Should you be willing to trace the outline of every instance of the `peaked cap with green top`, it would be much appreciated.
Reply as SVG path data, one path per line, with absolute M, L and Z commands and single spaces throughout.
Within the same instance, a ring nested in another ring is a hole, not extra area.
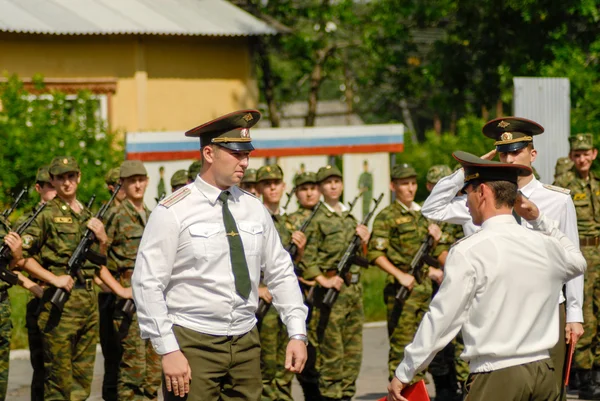
M 241 110 L 227 114 L 187 131 L 185 135 L 189 137 L 200 137 L 201 148 L 211 144 L 215 144 L 224 147 L 233 151 L 250 151 L 254 150 L 251 140 L 249 129 L 255 125 L 260 120 L 261 116 L 259 110 Z

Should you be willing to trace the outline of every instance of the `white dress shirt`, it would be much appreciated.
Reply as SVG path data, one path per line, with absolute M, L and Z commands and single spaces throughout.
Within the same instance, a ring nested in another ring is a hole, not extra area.
M 168 198 L 152 212 L 142 238 L 132 279 L 132 286 L 142 338 L 150 338 L 157 353 L 161 355 L 180 349 L 171 326 L 176 324 L 198 332 L 213 335 L 241 335 L 251 330 L 256 324 L 255 312 L 258 304 L 258 288 L 262 267 L 265 283 L 273 296 L 273 303 L 287 327 L 289 335 L 306 334 L 307 309 L 304 304 L 290 256 L 283 248 L 269 212 L 258 199 L 235 187 L 230 187 L 229 208 L 236 221 L 243 244 L 251 282 L 251 291 L 248 301 L 237 295 L 230 259 L 230 252 L 222 215 L 222 206 L 218 198 L 221 190 L 198 178 L 170 197 L 184 196 L 179 201 L 170 203 Z
M 557 227 L 556 222 L 541 215 L 533 224 L 535 229 L 546 232 L 542 233 L 519 226 L 512 215 L 499 215 L 485 221 L 480 231 L 456 243 L 451 249 L 447 260 L 444 279 L 420 325 L 413 342 L 405 348 L 404 359 L 394 373 L 402 383 L 409 383 L 418 371 L 424 369 L 438 352 L 462 330 L 465 349 L 461 357 L 469 362 L 471 373 L 487 372 L 549 358 L 549 350 L 558 342 L 558 331 L 552 328 L 558 326 L 558 311 L 556 306 L 560 289 L 565 282 L 584 273 L 587 264 L 578 248 Z
M 423 205 L 422 212 L 427 218 L 462 225 L 466 235 L 470 235 L 475 231 L 476 227 L 473 223 L 466 204 L 466 196 L 455 197 L 455 195 L 464 185 L 464 169 L 459 169 L 455 173 L 440 180 L 435 186 Z M 571 197 L 567 194 L 548 189 L 533 176 L 533 180 L 519 190 L 533 202 L 546 217 L 558 222 L 558 227 L 579 249 L 579 242 L 576 213 Z M 582 308 L 583 304 L 583 287 L 584 279 L 582 275 L 566 284 L 566 322 L 583 322 Z M 523 219 L 521 223 L 531 229 L 529 224 Z M 561 290 L 560 303 L 565 301 Z

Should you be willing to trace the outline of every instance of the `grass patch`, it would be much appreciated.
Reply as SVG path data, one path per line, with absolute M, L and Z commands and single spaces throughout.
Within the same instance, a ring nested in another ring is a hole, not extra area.
M 11 349 L 24 349 L 28 348 L 27 330 L 25 326 L 26 305 L 29 299 L 28 291 L 19 286 L 14 286 L 9 289 L 9 295 L 12 309 L 11 318 L 13 326 L 11 346 Z
M 386 320 L 386 307 L 383 298 L 383 291 L 385 286 L 387 274 L 377 267 L 371 265 L 369 268 L 362 271 L 361 281 L 363 286 L 363 301 L 366 321 L 369 322 Z

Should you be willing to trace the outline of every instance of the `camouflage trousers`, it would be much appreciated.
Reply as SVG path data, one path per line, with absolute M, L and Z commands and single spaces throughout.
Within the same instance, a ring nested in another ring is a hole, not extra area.
M 274 307 L 271 307 L 260 323 L 259 327 L 259 331 L 261 346 L 261 363 L 262 381 L 263 387 L 261 399 L 264 401 L 274 400 L 293 401 L 292 392 L 292 382 L 294 374 L 285 369 L 285 361 L 287 345 L 289 340 L 287 330 Z
M 584 333 L 577 344 L 574 359 L 574 366 L 579 369 L 585 370 L 600 369 L 600 334 L 599 330 L 600 302 L 600 251 L 597 247 L 589 246 L 585 246 L 580 248 L 587 262 L 587 269 L 584 276 L 584 304 L 583 302 Z
M 129 322 L 120 312 L 121 303 L 116 303 L 118 305 L 114 320 L 115 329 L 118 333 L 123 322 L 129 325 L 127 332 L 120 331 L 119 335 L 124 336 L 120 340 L 122 355 L 118 368 L 117 391 L 119 400 L 131 400 L 135 401 L 150 400 L 156 400 L 158 396 L 158 390 L 161 384 L 161 378 L 162 370 L 161 357 L 153 350 L 150 340 L 141 338 L 137 314 L 133 314 L 133 319 Z
M 358 283 L 343 287 L 332 309 L 322 306 L 321 302 L 326 290 L 320 287 L 315 288 L 315 303 L 311 320 L 309 324 L 309 340 L 314 345 L 316 352 L 316 369 L 319 373 L 319 389 L 322 397 L 337 399 L 354 397 L 356 390 L 356 381 L 359 373 L 362 360 L 362 334 L 364 319 L 363 298 L 362 284 Z
M 388 328 L 395 327 L 389 339 L 390 347 L 388 358 L 389 381 L 393 378 L 397 367 L 404 357 L 404 348 L 411 343 L 421 321 L 424 315 L 428 310 L 432 294 L 432 287 L 430 279 L 424 278 L 421 284 L 415 285 L 411 293 L 405 302 L 397 322 L 392 322 L 395 301 L 395 297 L 400 285 L 395 283 L 389 283 L 384 290 L 384 301 L 387 307 L 388 324 Z M 415 377 L 414 382 L 424 378 L 424 372 Z
M 87 399 L 90 395 L 96 351 L 96 346 L 98 334 L 98 317 L 96 296 L 93 290 L 88 290 L 81 288 L 74 288 L 71 292 L 69 300 L 65 304 L 62 314 L 49 302 L 55 288 L 50 288 L 45 291 L 42 299 L 43 303 L 38 323 L 42 332 L 45 370 L 44 397 L 45 401 L 63 400 L 78 401 Z
M 30 354 L 30 361 L 33 371 L 31 385 L 31 401 L 44 401 L 44 375 L 45 377 L 44 367 L 43 336 L 38 324 L 38 315 L 40 311 L 41 300 L 35 297 L 30 292 L 26 313 L 26 324 L 28 335 L 28 339 Z
M 4 295 L 5 299 L 0 304 L 0 399 L 1 401 L 5 400 L 7 391 L 9 368 L 10 347 L 12 331 L 11 312 L 11 306 L 10 301 L 7 295 Z

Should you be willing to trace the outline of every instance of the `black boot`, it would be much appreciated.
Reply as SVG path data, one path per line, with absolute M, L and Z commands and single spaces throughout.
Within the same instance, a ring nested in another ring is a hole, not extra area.
M 460 391 L 459 385 L 457 381 L 456 376 L 452 374 L 448 374 L 441 376 L 433 376 L 434 381 L 436 390 L 436 394 L 435 401 L 458 401 L 462 400 L 462 391 Z
M 579 388 L 579 398 L 584 399 L 592 399 L 592 398 L 596 385 L 593 381 L 592 370 L 578 370 Z
M 567 387 L 567 393 L 570 394 L 576 394 L 579 392 L 580 386 L 579 369 L 572 369 L 571 372 L 569 379 L 569 383 Z

